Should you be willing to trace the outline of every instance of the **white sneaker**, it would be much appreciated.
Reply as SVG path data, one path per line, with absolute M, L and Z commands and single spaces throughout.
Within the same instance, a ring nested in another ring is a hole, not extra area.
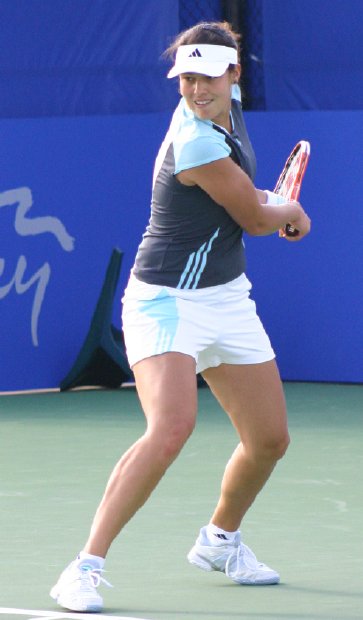
M 233 542 L 227 544 L 211 545 L 206 535 L 206 526 L 200 530 L 199 537 L 187 557 L 190 563 L 206 571 L 219 571 L 223 572 L 236 583 L 246 585 L 260 585 L 277 584 L 280 580 L 279 574 L 264 564 L 259 562 L 251 549 L 242 543 L 240 533 L 238 532 Z
M 101 575 L 102 570 L 94 567 L 86 563 L 80 565 L 79 561 L 74 561 L 64 570 L 55 586 L 50 590 L 50 596 L 62 607 L 69 610 L 79 612 L 102 612 L 103 600 L 96 589 L 102 581 L 110 587 L 112 587 Z

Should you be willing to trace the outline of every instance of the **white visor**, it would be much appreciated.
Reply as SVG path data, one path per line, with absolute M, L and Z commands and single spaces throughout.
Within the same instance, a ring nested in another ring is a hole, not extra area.
M 183 45 L 178 48 L 177 51 L 174 65 L 167 75 L 168 79 L 184 73 L 197 73 L 213 77 L 217 77 L 224 74 L 230 64 L 234 65 L 238 63 L 238 59 L 237 50 L 233 48 L 219 45 L 201 44 L 195 44 L 191 45 Z

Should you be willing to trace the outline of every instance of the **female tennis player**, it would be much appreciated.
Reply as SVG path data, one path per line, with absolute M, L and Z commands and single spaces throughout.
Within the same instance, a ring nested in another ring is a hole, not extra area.
M 243 119 L 238 83 L 240 76 L 238 37 L 227 23 L 201 23 L 180 34 L 168 51 L 176 62 L 167 77 L 178 77 L 181 97 L 156 160 L 154 172 L 151 217 L 139 248 L 123 301 L 123 325 L 129 362 L 134 372 L 137 390 L 147 421 L 146 433 L 133 444 L 115 466 L 94 519 L 89 538 L 80 554 L 63 572 L 50 594 L 63 608 L 83 612 L 101 611 L 103 600 L 96 587 L 101 583 L 105 557 L 113 540 L 148 498 L 193 431 L 197 413 L 197 372 L 202 375 L 238 433 L 240 442 L 226 465 L 219 500 L 209 522 L 202 529 L 187 557 L 190 563 L 207 571 L 221 571 L 238 584 L 274 584 L 279 582 L 279 573 L 259 561 L 242 540 L 239 530 L 241 521 L 287 448 L 289 440 L 283 391 L 272 348 L 249 294 L 251 285 L 245 274 L 243 230 L 252 235 L 272 234 L 290 223 L 300 232 L 296 237 L 285 239 L 297 242 L 309 232 L 310 220 L 298 202 L 281 203 L 281 197 L 254 188 L 255 159 Z

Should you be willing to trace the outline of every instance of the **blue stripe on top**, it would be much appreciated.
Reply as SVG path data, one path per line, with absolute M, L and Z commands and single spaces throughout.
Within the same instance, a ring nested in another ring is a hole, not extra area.
M 219 228 L 214 232 L 207 245 L 207 241 L 200 247 L 198 251 L 190 254 L 185 268 L 181 276 L 178 284 L 176 288 L 183 289 L 193 289 L 197 288 L 198 283 L 203 272 L 207 264 L 208 253 L 210 252 L 213 242 L 219 234 Z M 184 282 L 187 277 L 185 285 Z

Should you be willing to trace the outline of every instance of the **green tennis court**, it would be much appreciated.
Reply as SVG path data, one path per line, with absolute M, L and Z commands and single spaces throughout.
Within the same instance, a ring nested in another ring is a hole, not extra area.
M 238 618 L 256 620 L 346 620 L 363 618 L 363 546 L 362 525 L 363 491 L 361 477 L 363 466 L 362 434 L 363 428 L 363 385 L 287 383 L 286 387 L 292 443 L 286 456 L 248 514 L 243 527 L 244 538 L 259 558 L 279 571 L 283 580 L 279 586 L 251 587 L 236 586 L 221 573 L 205 573 L 189 565 L 185 557 L 201 526 L 207 522 L 219 492 L 219 484 L 224 466 L 237 440 L 229 423 L 206 388 L 199 388 L 199 417 L 195 433 L 146 506 L 140 511 L 114 544 L 108 559 L 106 578 L 114 585 L 112 589 L 102 588 L 105 600 L 104 616 L 150 620 L 234 620 Z M 144 422 L 134 388 L 109 391 L 90 391 L 0 396 L 1 460 L 1 486 L 0 531 L 2 555 L 0 620 L 84 618 L 84 614 L 62 612 L 47 595 L 60 572 L 82 546 L 109 473 L 118 457 L 143 430 Z

